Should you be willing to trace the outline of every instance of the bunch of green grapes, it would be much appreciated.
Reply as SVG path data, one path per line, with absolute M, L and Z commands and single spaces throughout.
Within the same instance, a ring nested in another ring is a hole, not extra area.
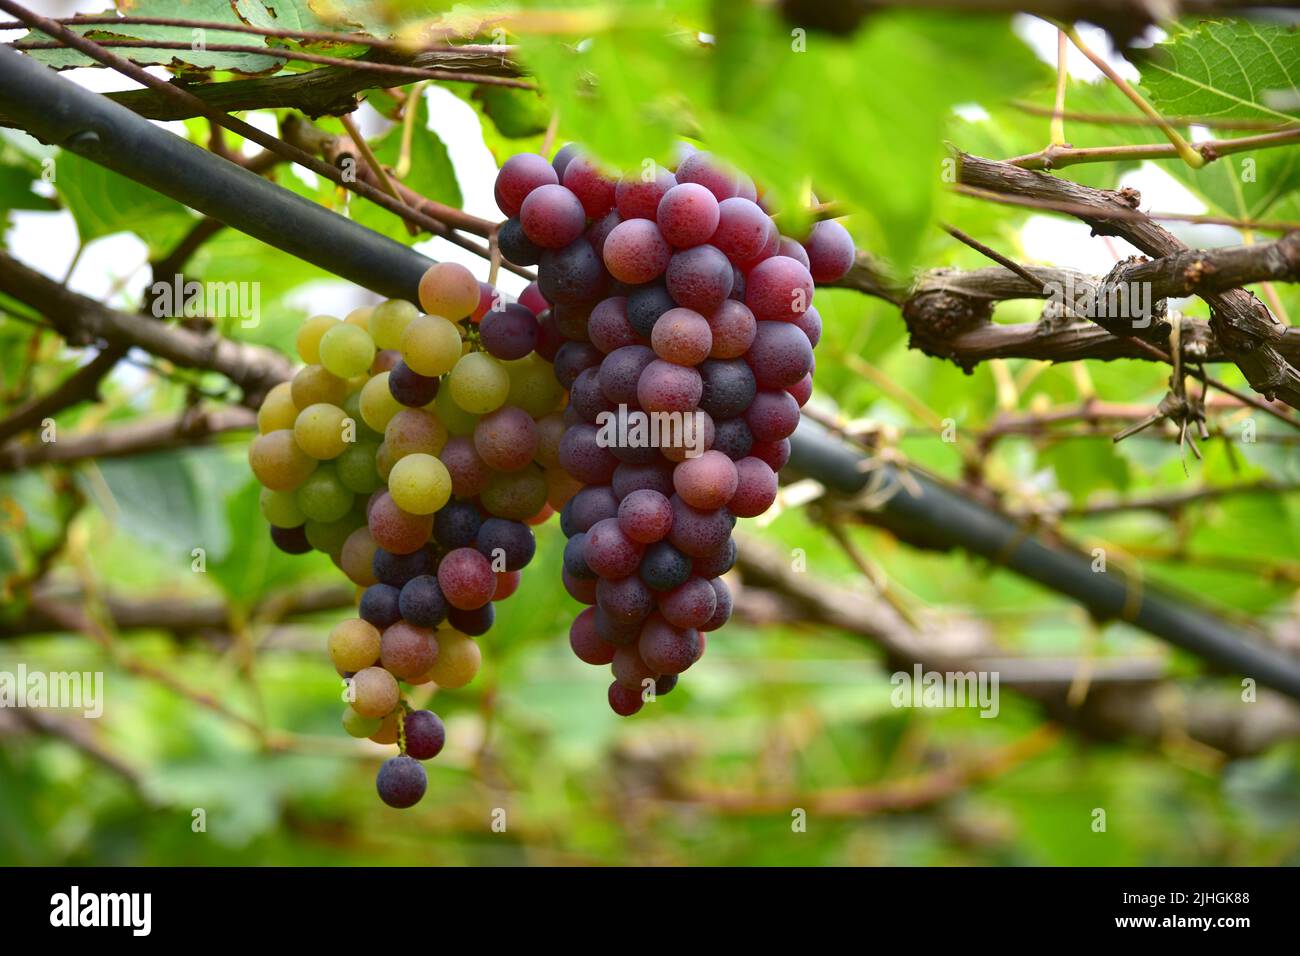
M 537 320 L 528 308 L 503 302 L 494 289 L 457 264 L 434 264 L 419 283 L 419 303 L 393 299 L 339 318 L 317 315 L 302 325 L 295 344 L 305 367 L 269 392 L 258 413 L 258 435 L 249 448 L 250 467 L 263 487 L 261 506 L 277 548 L 292 554 L 321 550 L 358 586 L 358 615 L 340 623 L 329 635 L 328 654 L 348 687 L 342 721 L 347 734 L 400 748 L 380 769 L 376 787 L 383 802 L 400 809 L 419 802 L 428 784 L 421 761 L 438 755 L 446 738 L 437 714 L 412 707 L 407 698 L 413 687 L 459 688 L 473 680 L 481 663 L 477 638 L 493 626 L 493 603 L 513 595 L 536 546 L 531 526 L 547 519 L 577 487 L 557 465 L 564 397 L 548 363 L 534 353 Z

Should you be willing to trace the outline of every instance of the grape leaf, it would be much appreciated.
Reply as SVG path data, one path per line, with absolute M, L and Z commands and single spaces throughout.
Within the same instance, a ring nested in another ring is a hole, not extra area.
M 1265 119 L 1288 122 L 1300 115 L 1300 35 L 1293 29 L 1241 20 L 1205 22 L 1154 47 L 1141 66 L 1142 83 L 1155 107 L 1166 115 L 1226 118 Z
M 73 26 L 69 28 L 92 40 L 111 38 L 179 42 L 187 44 L 187 49 L 139 48 L 110 48 L 113 52 L 139 65 L 161 65 L 178 72 L 188 72 L 217 70 L 247 74 L 263 74 L 278 71 L 285 62 L 282 58 L 255 53 L 209 51 L 207 45 L 228 44 L 257 47 L 268 47 L 267 38 L 242 32 L 219 30 L 196 30 L 186 27 L 134 24 Z M 241 23 L 229 0 L 118 0 L 123 13 L 127 15 L 192 19 L 236 25 Z M 77 67 L 97 67 L 101 64 L 78 51 L 66 48 L 31 50 L 29 55 L 46 65 L 60 70 Z M 50 39 L 46 34 L 32 30 L 20 42 L 44 42 Z M 115 11 L 107 10 L 100 15 L 112 15 Z
M 101 237 L 125 231 L 134 232 L 144 240 L 152 255 L 169 250 L 193 225 L 195 218 L 182 204 L 73 153 L 64 151 L 59 155 L 55 168 L 55 186 L 75 220 L 81 242 L 86 243 Z

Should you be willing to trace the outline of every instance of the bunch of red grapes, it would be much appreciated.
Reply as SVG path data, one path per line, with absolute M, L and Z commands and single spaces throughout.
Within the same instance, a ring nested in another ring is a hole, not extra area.
M 817 222 L 802 242 L 781 235 L 751 180 L 703 152 L 689 151 L 674 171 L 648 162 L 638 172 L 618 178 L 569 144 L 550 162 L 538 154 L 518 154 L 504 163 L 495 184 L 496 202 L 507 217 L 497 236 L 502 256 L 520 266 L 537 265 L 538 279 L 512 309 L 488 312 L 480 326 L 484 347 L 507 358 L 534 350 L 553 365 L 556 380 L 569 393 L 555 457 L 580 488 L 552 499 L 567 537 L 562 580 L 569 594 L 586 606 L 569 630 L 572 651 L 587 664 L 613 666 L 608 702 L 617 715 L 631 716 L 656 695 L 666 694 L 705 651 L 705 633 L 721 628 L 732 612 L 732 596 L 721 577 L 735 564 L 734 520 L 761 515 L 772 505 L 801 409 L 809 398 L 821 320 L 813 304 L 814 282 L 836 282 L 852 267 L 856 250 L 846 229 L 832 221 Z M 641 433 L 610 426 L 619 421 L 646 424 Z M 677 423 L 678 431 L 655 430 L 648 422 Z

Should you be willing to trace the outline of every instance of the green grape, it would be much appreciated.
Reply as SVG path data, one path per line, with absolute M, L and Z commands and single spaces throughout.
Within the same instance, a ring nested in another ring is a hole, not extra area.
M 432 314 L 417 317 L 408 324 L 401 337 L 401 350 L 404 362 L 416 373 L 430 377 L 437 377 L 451 370 L 456 364 L 462 353 L 462 343 L 460 331 L 456 325 L 444 318 Z
M 304 529 L 308 542 L 317 550 L 330 555 L 340 554 L 347 539 L 357 528 L 365 524 L 364 512 L 359 515 L 355 509 L 336 521 L 322 522 L 309 519 L 305 522 Z
M 354 324 L 340 323 L 327 330 L 321 338 L 319 347 L 320 363 L 330 373 L 346 379 L 365 374 L 374 360 L 375 344 L 366 330 Z
M 445 387 L 440 389 L 433 403 L 435 413 L 450 434 L 460 436 L 471 436 L 480 417 L 466 411 L 456 404 L 452 396 L 450 388 Z
M 338 563 L 340 568 L 352 582 L 360 587 L 368 587 L 378 582 L 373 570 L 373 559 L 378 546 L 365 525 L 353 531 L 345 541 L 340 551 Z
M 375 307 L 370 318 L 369 330 L 376 346 L 381 349 L 401 349 L 402 336 L 408 326 L 419 314 L 418 309 L 410 302 L 395 299 L 386 301 Z
M 371 428 L 365 421 L 361 411 L 361 393 L 365 383 L 370 380 L 366 378 L 366 382 L 349 393 L 342 406 L 347 416 L 352 419 L 356 427 L 356 441 L 379 441 L 380 434 Z
M 335 461 L 335 468 L 340 481 L 348 490 L 360 495 L 368 495 L 377 490 L 381 483 L 376 462 L 378 443 L 373 441 L 363 441 L 350 445 Z
M 352 679 L 351 688 L 353 696 L 352 707 L 360 716 L 371 718 L 381 718 L 391 713 L 398 703 L 400 692 L 396 679 L 387 671 L 380 667 L 371 666 L 358 671 Z
M 447 430 L 434 414 L 425 410 L 407 408 L 394 415 L 385 429 L 384 440 L 391 461 L 395 462 L 410 454 L 419 453 L 437 455 L 445 445 L 448 438 Z
M 509 375 L 500 361 L 483 352 L 473 352 L 464 356 L 457 362 L 452 370 L 447 383 L 453 400 L 459 407 L 472 414 L 481 415 L 495 410 L 505 403 L 509 393 L 510 383 Z
M 330 329 L 342 323 L 337 318 L 326 315 L 318 315 L 309 319 L 300 327 L 296 337 L 296 349 L 303 362 L 309 365 L 320 364 L 320 357 L 319 348 L 322 337 Z
M 379 631 L 371 624 L 358 618 L 343 620 L 334 627 L 328 638 L 327 649 L 335 668 L 342 673 L 360 671 L 375 664 L 380 657 L 381 640 Z
M 322 466 L 314 471 L 296 491 L 296 501 L 303 514 L 310 520 L 327 523 L 340 520 L 348 514 L 353 504 L 353 493 L 343 485 L 332 466 Z
M 547 502 L 548 487 L 544 473 L 537 465 L 532 464 L 516 472 L 494 473 L 479 497 L 483 505 L 493 516 L 523 521 L 537 514 Z
M 430 515 L 442 508 L 451 496 L 451 480 L 446 468 L 439 459 L 430 454 L 414 453 L 404 457 L 394 463 L 388 478 L 389 492 L 394 502 L 401 510 L 413 515 Z
M 301 410 L 311 405 L 321 403 L 341 406 L 345 400 L 348 393 L 348 385 L 347 381 L 334 375 L 319 365 L 314 364 L 305 366 L 296 373 L 291 384 L 291 395 L 294 405 Z
M 348 439 L 355 439 L 355 423 L 342 408 L 332 404 L 318 403 L 304 408 L 298 415 L 293 428 L 294 439 L 305 453 L 318 460 L 336 459 L 351 443 Z
M 374 312 L 375 306 L 363 306 L 355 309 L 348 313 L 344 320 L 348 324 L 356 326 L 368 332 L 370 331 L 370 322 Z
M 555 376 L 553 366 L 534 352 L 524 358 L 503 362 L 510 380 L 506 404 L 520 407 L 535 419 L 544 417 L 556 409 L 563 397 L 563 390 Z
M 369 737 L 380 729 L 382 722 L 382 718 L 373 718 L 363 717 L 349 706 L 344 709 L 342 716 L 342 726 L 348 735 L 355 738 L 365 738 Z
M 388 387 L 389 372 L 383 372 L 372 377 L 362 388 L 359 395 L 359 409 L 362 419 L 366 425 L 377 433 L 383 433 L 388 423 L 394 415 L 405 408 L 393 398 Z
M 279 429 L 255 438 L 250 445 L 248 455 L 251 469 L 260 483 L 273 491 L 293 491 L 316 469 L 316 460 L 309 456 L 295 443 L 293 430 Z
M 268 488 L 262 488 L 259 498 L 259 506 L 263 515 L 272 526 L 284 528 L 294 528 L 303 524 L 305 516 L 297 505 L 295 492 L 275 491 Z
M 265 397 L 257 413 L 258 432 L 262 434 L 281 429 L 292 429 L 298 413 L 298 409 L 292 399 L 292 389 L 289 382 L 281 382 L 272 388 Z

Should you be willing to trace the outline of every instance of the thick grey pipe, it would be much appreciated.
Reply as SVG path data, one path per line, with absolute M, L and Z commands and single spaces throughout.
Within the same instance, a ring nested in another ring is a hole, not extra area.
M 0 98 L 10 119 L 40 139 L 59 146 L 149 187 L 223 223 L 387 297 L 414 299 L 420 277 L 433 261 L 406 246 L 351 221 L 345 230 L 338 227 L 344 218 L 245 169 L 191 143 L 142 118 L 105 97 L 80 86 L 8 46 L 0 45 Z
M 0 99 L 7 113 L 37 137 L 59 145 L 152 188 L 267 243 L 386 296 L 412 299 L 429 259 L 396 242 L 329 211 L 169 133 L 120 106 L 65 79 L 9 47 L 0 47 Z M 1052 548 L 997 513 L 917 474 L 922 493 L 916 497 L 903 486 L 882 509 L 885 516 L 932 540 L 979 554 L 1084 605 L 1101 618 L 1123 617 L 1136 626 L 1225 669 L 1251 678 L 1300 700 L 1300 661 L 1245 635 L 1237 627 L 1179 598 L 1147 588 L 1131 596 L 1125 579 L 1117 573 L 1092 573 L 1089 560 L 1079 553 Z M 867 480 L 858 467 L 862 456 L 805 419 L 792 439 L 791 468 L 845 494 L 858 492 Z

